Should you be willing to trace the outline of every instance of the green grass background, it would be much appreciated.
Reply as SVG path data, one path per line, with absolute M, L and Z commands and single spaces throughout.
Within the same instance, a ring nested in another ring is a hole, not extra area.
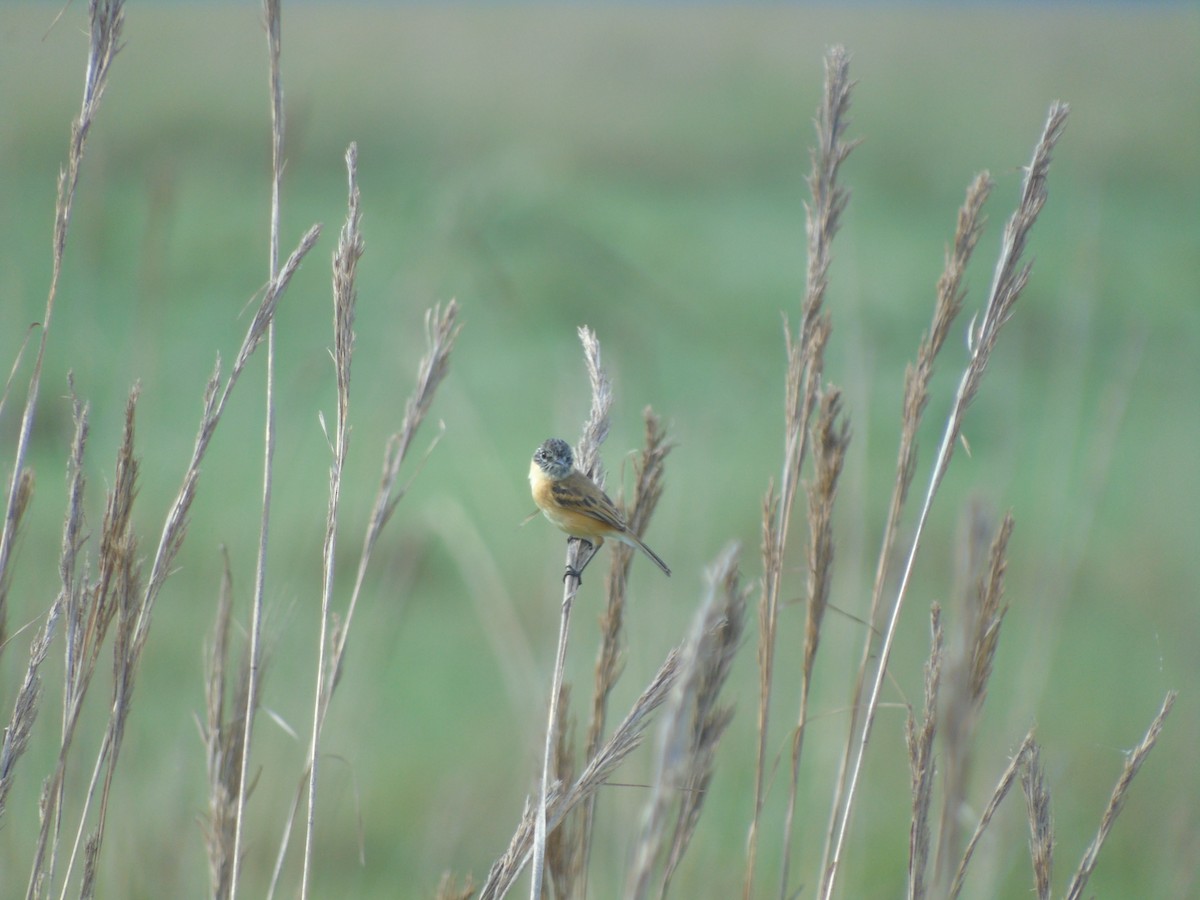
M 1006 621 L 979 742 L 974 795 L 981 804 L 1026 729 L 1036 722 L 1053 801 L 1059 889 L 1090 839 L 1123 760 L 1171 687 L 1183 694 L 1107 845 L 1091 887 L 1097 897 L 1184 896 L 1195 890 L 1200 845 L 1198 541 L 1200 410 L 1200 19 L 1192 9 L 989 9 L 385 8 L 285 7 L 283 73 L 287 112 L 284 253 L 314 220 L 327 229 L 279 309 L 278 467 L 267 586 L 273 643 L 264 705 L 301 734 L 308 730 L 328 458 L 317 413 L 333 413 L 328 259 L 345 210 L 344 148 L 358 141 L 367 251 L 360 268 L 350 467 L 344 495 L 340 593 L 345 598 L 387 433 L 398 427 L 422 344 L 421 311 L 456 296 L 465 325 L 422 445 L 444 421 L 445 433 L 379 547 L 325 741 L 314 871 L 316 896 L 428 897 L 444 869 L 481 876 L 506 844 L 537 770 L 560 593 L 562 543 L 541 520 L 526 526 L 528 456 L 547 435 L 576 439 L 589 400 L 575 326 L 596 328 L 616 391 L 608 486 L 628 483 L 644 405 L 663 415 L 677 444 L 649 542 L 676 570 L 671 581 L 636 563 L 620 713 L 684 631 L 702 592 L 704 564 L 731 538 L 745 544 L 744 575 L 755 578 L 761 497 L 782 456 L 782 311 L 796 315 L 804 281 L 804 178 L 826 46 L 841 41 L 853 52 L 853 136 L 865 138 L 842 171 L 853 196 L 834 253 L 827 376 L 844 390 L 854 435 L 838 510 L 836 607 L 863 614 L 894 466 L 903 370 L 928 322 L 944 249 L 968 180 L 986 167 L 997 181 L 962 323 L 940 362 L 917 483 L 921 488 L 966 348 L 959 336 L 988 285 L 1000 231 L 1051 100 L 1073 106 L 1033 242 L 1034 272 L 965 426 L 973 455 L 956 455 L 911 590 L 887 702 L 919 701 L 929 602 L 953 603 L 955 529 L 970 497 L 1014 514 Z M 70 425 L 66 371 L 92 406 L 88 511 L 97 530 L 128 389 L 139 380 L 140 529 L 149 556 L 191 450 L 202 388 L 218 352 L 230 360 L 247 323 L 244 306 L 266 279 L 269 180 L 266 50 L 257 4 L 131 9 L 83 170 L 46 365 L 33 453 L 38 495 L 16 562 L 9 630 L 38 618 L 54 595 Z M 200 896 L 205 889 L 203 756 L 193 717 L 202 710 L 201 637 L 211 624 L 223 545 L 229 546 L 243 620 L 253 577 L 261 471 L 261 357 L 241 386 L 212 447 L 181 562 L 157 610 L 110 810 L 100 897 Z M 78 106 L 87 40 L 81 3 L 53 28 L 54 4 L 0 11 L 0 358 L 6 368 L 46 300 L 56 176 Z M 756 636 L 742 649 L 728 697 L 738 706 L 696 842 L 675 883 L 678 896 L 733 897 L 740 883 L 753 780 Z M 902 707 L 881 711 L 845 866 L 847 896 L 899 896 L 909 835 Z M 828 624 L 806 748 L 797 855 L 805 896 L 813 888 L 862 625 L 838 615 Z M 258 726 L 245 888 L 261 894 L 303 758 L 303 746 L 265 715 Z M 0 897 L 20 895 L 37 826 L 37 790 L 50 769 L 58 719 L 53 685 L 0 830 Z M 975 896 L 1023 896 L 1030 883 L 1023 809 L 1013 795 L 976 864 Z M 593 867 L 595 896 L 614 896 L 645 792 L 629 785 L 604 791 Z M 795 716 L 802 605 L 785 611 L 771 753 L 786 760 L 787 724 Z M 579 600 L 567 669 L 582 701 L 590 681 L 603 579 L 593 571 Z M 768 801 L 761 895 L 774 892 L 786 762 Z M 108 697 L 97 684 L 68 790 L 85 784 Z M 6 646 L 0 667 L 6 705 L 24 667 L 28 631 Z M 0 422 L 7 479 L 29 356 Z M 797 525 L 790 596 L 802 596 L 803 528 Z M 621 775 L 632 786 L 648 777 L 645 751 Z

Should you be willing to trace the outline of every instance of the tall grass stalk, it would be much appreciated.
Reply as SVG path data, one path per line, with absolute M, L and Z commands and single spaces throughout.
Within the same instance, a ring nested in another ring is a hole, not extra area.
M 1021 262 L 1031 228 L 1043 206 L 1047 195 L 1046 183 L 1052 151 L 1064 129 L 1068 112 L 1066 104 L 1056 103 L 1051 106 L 1046 123 L 1026 173 L 1017 209 L 1006 225 L 992 286 L 980 317 L 972 325 L 969 335 L 970 358 L 960 380 L 934 463 L 924 501 L 907 551 L 903 570 L 882 640 L 876 672 L 870 690 L 860 734 L 856 738 L 845 794 L 827 860 L 822 866 L 821 899 L 828 900 L 832 896 L 858 783 L 903 605 L 916 556 L 933 502 L 960 436 L 963 418 L 979 387 L 1001 330 L 1012 314 L 1015 303 L 1027 281 L 1032 263 Z
M 547 829 L 554 829 L 569 812 L 596 792 L 641 743 L 652 715 L 667 699 L 678 675 L 680 650 L 676 647 L 669 654 L 617 727 L 570 785 L 551 785 L 544 808 L 539 813 L 536 804 L 528 803 L 506 850 L 492 865 L 479 894 L 479 900 L 493 900 L 505 896 L 532 857 L 537 818 L 544 815 Z
M 275 330 L 273 321 L 268 325 L 264 399 L 263 481 L 259 538 L 251 612 L 248 683 L 248 697 L 257 697 L 262 657 L 262 630 L 276 434 L 275 387 Z M 264 0 L 264 13 L 268 44 L 271 120 L 271 191 L 268 246 L 268 280 L 277 278 L 280 241 L 280 201 L 283 167 L 284 117 L 280 66 L 281 44 L 281 12 L 279 0 Z M 247 784 L 247 767 L 242 763 L 239 768 L 235 813 L 234 840 L 231 857 L 231 871 L 228 888 L 230 900 L 236 897 L 244 831 Z M 244 718 L 241 757 L 243 762 L 250 759 L 255 707 L 249 704 Z
M 743 589 L 738 569 L 739 547 L 732 543 L 719 555 L 707 572 L 708 589 L 680 655 L 679 674 L 664 713 L 654 775 L 642 815 L 642 826 L 634 848 L 623 896 L 636 900 L 652 896 L 666 897 L 672 878 L 695 832 L 713 774 L 717 747 L 733 717 L 733 707 L 717 705 L 743 634 L 747 591 Z
M 835 784 L 823 858 L 828 858 L 830 844 L 840 825 L 843 799 L 856 735 L 860 733 L 863 695 L 869 679 L 877 672 L 878 659 L 875 652 L 877 627 L 882 626 L 884 590 L 909 491 L 916 473 L 917 453 L 917 433 L 929 401 L 929 387 L 938 355 L 963 304 L 966 291 L 964 283 L 965 272 L 983 228 L 982 209 L 993 184 L 986 174 L 980 174 L 968 187 L 963 205 L 959 210 L 954 238 L 947 251 L 944 270 L 938 281 L 933 315 L 929 330 L 924 334 L 918 348 L 916 363 L 908 366 L 905 374 L 897 464 L 874 577 L 870 606 L 866 621 L 870 629 L 870 638 L 864 641 L 849 709 L 848 735 Z
M 1078 900 L 1083 896 L 1088 882 L 1096 866 L 1098 856 L 1112 829 L 1113 825 L 1127 798 L 1132 782 L 1156 743 L 1178 696 L 1178 692 L 1173 690 L 1168 692 L 1159 711 L 1141 740 L 1127 755 L 1120 774 L 1104 811 L 1096 834 L 1086 849 L 1081 860 L 1064 893 L 1065 900 Z
M 539 798 L 534 826 L 533 859 L 531 869 L 531 900 L 541 900 L 548 832 L 546 813 L 552 769 L 551 763 L 556 740 L 555 735 L 568 639 L 572 604 L 581 583 L 581 573 L 596 552 L 594 546 L 571 538 L 567 546 L 566 572 L 560 614 L 560 623 L 550 696 Z M 591 329 L 585 326 L 578 328 L 591 388 L 591 408 L 575 453 L 578 469 L 590 478 L 603 490 L 605 478 L 599 450 L 609 431 L 609 419 L 612 401 L 611 384 L 602 366 L 599 341 Z
M 348 211 L 333 258 L 334 346 L 332 352 L 337 390 L 333 435 L 325 435 L 330 443 L 331 461 L 329 479 L 328 511 L 323 544 L 321 605 L 311 735 L 309 743 L 307 809 L 301 888 L 301 898 L 308 897 L 315 831 L 320 739 L 334 674 L 328 667 L 329 634 L 334 587 L 335 562 L 343 473 L 348 449 L 351 366 L 354 342 L 353 326 L 357 296 L 355 281 L 357 265 L 364 248 L 360 227 L 360 196 L 357 181 L 357 147 L 352 143 L 345 156 L 348 176 Z
M 813 201 L 806 208 L 808 267 L 799 323 L 794 334 L 785 316 L 784 325 L 787 357 L 783 463 L 778 495 L 770 484 L 763 507 L 764 516 L 762 545 L 763 577 L 759 608 L 759 682 L 758 737 L 753 808 L 748 832 L 743 897 L 747 900 L 754 896 L 754 884 L 761 817 L 765 800 L 770 701 L 775 670 L 775 651 L 784 562 L 793 507 L 808 446 L 808 425 L 821 390 L 825 348 L 831 325 L 823 305 L 832 260 L 831 245 L 850 195 L 838 182 L 838 171 L 856 144 L 844 140 L 851 90 L 848 53 L 840 46 L 830 49 L 825 60 L 825 87 L 816 119 L 817 147 L 810 153 L 812 168 L 807 180 Z M 785 845 L 790 842 L 790 834 L 785 835 Z
M 599 750 L 606 725 L 609 699 L 623 668 L 622 653 L 625 607 L 628 596 L 628 580 L 634 552 L 629 546 L 613 542 L 610 569 L 606 581 L 606 606 L 601 618 L 601 640 L 594 671 L 592 705 L 584 753 L 584 759 L 592 759 Z M 648 406 L 643 412 L 645 429 L 644 446 L 635 465 L 635 483 L 627 518 L 628 527 L 639 537 L 643 535 L 662 494 L 666 458 L 672 448 L 661 420 Z M 593 837 L 597 795 L 590 795 L 580 812 L 578 840 L 581 851 L 576 879 L 584 884 L 583 893 L 586 897 L 586 878 Z
M 47 299 L 41 323 L 38 348 L 26 394 L 11 475 L 6 486 L 4 522 L 0 535 L 0 646 L 4 645 L 7 629 L 7 585 L 9 581 L 9 567 L 18 529 L 30 486 L 23 487 L 25 461 L 36 411 L 47 342 L 56 301 L 74 202 L 88 136 L 107 85 L 110 67 L 120 49 L 124 19 L 123 0 L 89 0 L 89 52 L 85 70 L 83 95 L 80 113 L 72 124 L 66 164 L 59 174 L 52 241 L 52 267 Z

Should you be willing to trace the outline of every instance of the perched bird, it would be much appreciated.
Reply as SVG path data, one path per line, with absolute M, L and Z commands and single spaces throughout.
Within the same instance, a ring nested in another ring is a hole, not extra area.
M 548 520 L 570 536 L 583 540 L 598 550 L 606 538 L 611 538 L 641 550 L 669 577 L 671 571 L 664 561 L 629 529 L 621 513 L 607 495 L 585 474 L 575 469 L 572 448 L 562 439 L 552 438 L 545 441 L 534 453 L 529 472 L 529 480 L 534 501 Z

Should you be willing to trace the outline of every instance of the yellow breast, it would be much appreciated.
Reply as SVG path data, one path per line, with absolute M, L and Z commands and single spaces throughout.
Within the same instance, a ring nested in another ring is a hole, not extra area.
M 534 462 L 530 466 L 529 478 L 533 499 L 548 520 L 561 530 L 571 536 L 587 539 L 597 546 L 603 541 L 603 536 L 612 530 L 611 526 L 579 510 L 566 507 L 560 503 L 553 491 L 554 481 Z

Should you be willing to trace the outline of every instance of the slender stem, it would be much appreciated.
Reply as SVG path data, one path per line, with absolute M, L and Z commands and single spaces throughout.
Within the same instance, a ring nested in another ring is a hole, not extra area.
M 255 701 L 259 687 L 262 638 L 262 626 L 272 489 L 273 460 L 275 445 L 274 373 L 275 369 L 275 330 L 273 317 L 267 329 L 267 342 L 262 509 L 251 618 L 248 683 L 248 699 L 243 727 L 241 758 L 235 819 L 235 832 L 228 897 L 235 900 L 238 886 L 250 752 L 252 742 Z M 263 0 L 267 24 L 272 122 L 272 188 L 270 209 L 269 278 L 272 284 L 278 278 L 280 233 L 280 194 L 282 175 L 283 117 L 279 64 L 280 54 L 280 0 Z

